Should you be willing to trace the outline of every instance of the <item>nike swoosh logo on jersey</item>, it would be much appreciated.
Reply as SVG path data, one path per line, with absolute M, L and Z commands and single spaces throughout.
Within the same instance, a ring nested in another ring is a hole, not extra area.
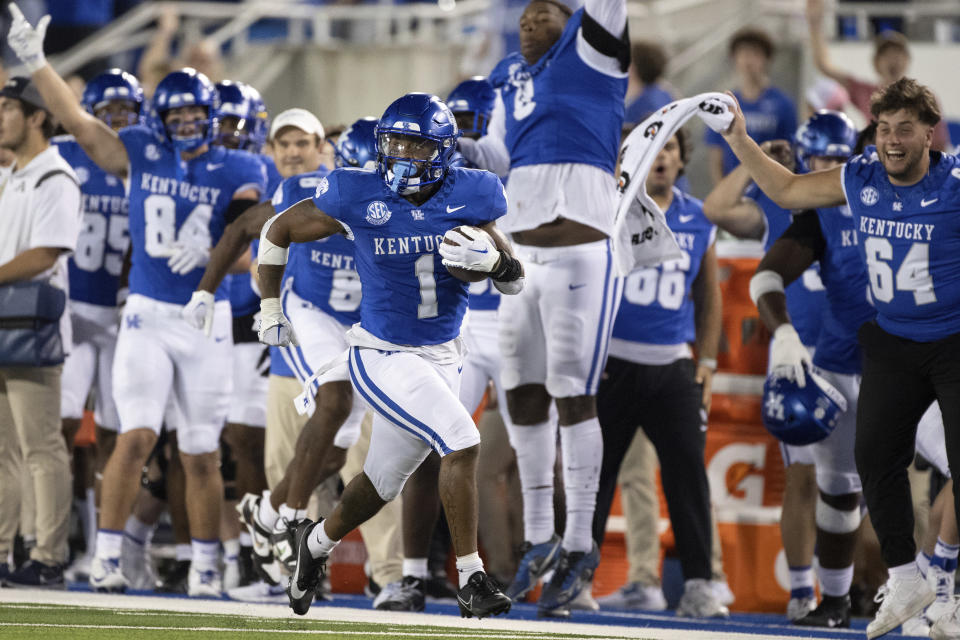
M 695 217 L 692 213 L 691 215 L 685 215 L 687 216 L 681 215 L 679 217 L 679 222 L 682 223 L 686 223 L 691 221 Z
M 222 167 L 224 163 L 207 163 L 206 166 L 207 171 L 213 171 Z
M 452 213 L 464 208 L 465 208 L 466 205 L 461 205 L 456 207 L 452 207 L 449 205 L 447 205 L 446 210 L 447 213 Z
M 935 198 L 930 200 L 922 199 L 921 202 L 921 207 L 926 207 L 938 201 L 938 198 Z
M 575 285 L 573 284 L 569 284 L 569 290 L 576 290 L 586 286 L 586 282 L 582 284 Z

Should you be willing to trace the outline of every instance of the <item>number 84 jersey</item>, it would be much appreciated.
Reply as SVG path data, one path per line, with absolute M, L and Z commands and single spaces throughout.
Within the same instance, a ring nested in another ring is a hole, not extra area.
M 919 183 L 906 187 L 895 186 L 891 183 L 874 147 L 867 147 L 862 155 L 850 159 L 844 167 L 842 175 L 844 191 L 853 216 L 861 253 L 866 263 L 872 298 L 877 309 L 879 326 L 889 333 L 918 342 L 932 342 L 960 332 L 960 160 L 955 156 L 931 151 L 929 171 Z
M 122 130 L 119 134 L 129 156 L 130 239 L 132 250 L 132 262 L 129 280 L 130 291 L 156 300 L 177 304 L 187 304 L 203 273 L 203 266 L 182 275 L 174 274 L 166 264 L 178 247 L 187 246 L 207 251 L 218 241 L 226 226 L 225 211 L 236 193 L 250 189 L 264 194 L 267 174 L 262 163 L 254 154 L 216 147 L 188 161 L 182 161 L 178 151 L 160 142 L 146 126 L 133 126 Z M 215 295 L 218 300 L 228 298 L 227 288 L 222 286 Z

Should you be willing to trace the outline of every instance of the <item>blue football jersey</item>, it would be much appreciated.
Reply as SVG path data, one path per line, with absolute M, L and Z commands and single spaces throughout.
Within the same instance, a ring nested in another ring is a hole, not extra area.
M 251 188 L 263 195 L 266 185 L 265 169 L 259 157 L 248 152 L 215 147 L 185 163 L 171 146 L 160 144 L 150 129 L 144 126 L 134 126 L 121 130 L 120 137 L 130 158 L 130 234 L 132 250 L 132 262 L 129 280 L 131 293 L 138 293 L 153 299 L 178 304 L 187 304 L 205 269 L 199 267 L 184 275 L 174 274 L 167 265 L 174 244 L 191 244 L 207 248 L 214 246 L 222 234 L 226 224 L 224 214 L 235 193 Z M 216 293 L 217 299 L 227 299 L 227 286 L 221 286 Z
M 788 312 L 803 344 L 807 346 L 813 346 L 817 343 L 823 319 L 822 315 L 826 302 L 824 288 L 819 276 L 819 265 L 815 264 L 804 272 L 803 276 L 792 283 L 785 288 Z M 767 229 L 764 240 L 765 253 L 791 224 L 791 213 L 777 205 L 755 185 L 751 185 L 744 195 L 754 200 L 764 213 Z
M 843 374 L 853 374 L 861 372 L 861 361 L 857 333 L 861 325 L 873 319 L 877 313 L 869 299 L 867 272 L 859 251 L 859 238 L 849 208 L 845 206 L 818 210 L 816 216 L 823 243 L 819 251 L 820 275 L 825 288 L 826 301 L 822 316 L 822 324 L 813 360 L 815 365 L 824 369 Z M 815 215 L 810 212 L 800 215 Z
M 452 276 L 442 264 L 438 248 L 446 231 L 460 225 L 482 226 L 504 215 L 507 207 L 503 186 L 494 174 L 474 169 L 454 168 L 449 170 L 440 189 L 424 204 L 416 205 L 391 191 L 376 172 L 341 167 L 329 174 L 316 189 L 314 203 L 322 211 L 344 224 L 353 236 L 357 270 L 364 288 L 360 309 L 361 326 L 378 338 L 396 344 L 422 346 L 443 343 L 458 337 L 467 303 L 468 284 Z
M 691 292 L 692 284 L 698 275 L 705 253 L 714 242 L 717 229 L 703 214 L 701 201 L 673 187 L 673 200 L 665 213 L 667 223 L 674 235 L 683 254 L 682 258 L 668 261 L 656 267 L 637 268 L 626 277 L 620 306 L 613 327 L 613 337 L 634 342 L 669 345 L 695 342 L 694 306 Z
M 362 296 L 360 281 L 356 268 L 354 254 L 355 244 L 340 234 L 307 243 L 295 243 L 290 246 L 285 275 L 292 279 L 292 290 L 299 296 L 344 325 L 351 325 L 359 321 Z M 274 196 L 273 203 L 276 211 L 280 212 L 301 201 L 313 197 L 321 181 L 330 172 L 322 165 L 319 170 L 290 178 L 284 181 Z
M 469 298 L 468 305 L 470 309 L 489 311 L 498 309 L 500 304 L 501 296 L 500 292 L 496 288 L 491 280 L 488 278 L 477 282 L 469 283 Z
M 489 81 L 499 90 L 505 109 L 505 143 L 510 153 L 511 167 L 551 163 L 579 163 L 597 166 L 612 174 L 616 163 L 623 120 L 627 77 L 614 77 L 596 70 L 585 63 L 576 51 L 583 13 L 581 8 L 569 18 L 560 39 L 532 66 L 518 53 L 513 53 L 500 62 L 490 74 Z
M 263 154 L 259 156 L 265 167 L 266 173 L 266 189 L 265 193 L 268 195 L 273 195 L 284 179 L 277 169 L 274 159 L 267 155 Z
M 767 87 L 756 101 L 747 101 L 739 90 L 735 90 L 734 94 L 738 100 L 746 122 L 747 134 L 759 144 L 766 141 L 775 139 L 792 140 L 797 128 L 797 119 L 796 108 L 791 98 L 782 91 L 774 87 Z M 707 127 L 705 134 L 705 140 L 708 146 L 720 146 L 723 150 L 723 173 L 727 174 L 739 165 L 739 160 L 720 134 Z
M 60 154 L 73 168 L 80 183 L 82 197 L 83 223 L 75 251 L 68 260 L 70 299 L 96 305 L 114 307 L 117 302 L 117 292 L 125 254 L 129 245 L 128 224 L 128 200 L 123 182 L 115 176 L 104 171 L 89 158 L 72 136 L 59 136 L 50 141 L 57 146 Z
M 932 342 L 960 332 L 960 158 L 932 151 L 929 171 L 919 183 L 908 187 L 893 186 L 873 147 L 867 147 L 862 155 L 850 159 L 843 168 L 843 186 L 859 237 L 861 254 L 866 265 L 879 326 L 889 333 L 918 342 Z

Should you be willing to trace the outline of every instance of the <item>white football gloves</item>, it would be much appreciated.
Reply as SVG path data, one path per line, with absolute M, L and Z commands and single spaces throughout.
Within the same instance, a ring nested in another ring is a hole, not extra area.
M 46 65 L 43 49 L 43 41 L 51 18 L 49 14 L 41 17 L 35 28 L 30 25 L 17 5 L 11 2 L 8 8 L 13 19 L 8 34 L 8 42 L 11 48 L 30 73 L 34 73 Z
M 500 257 L 499 251 L 491 237 L 482 229 L 470 226 L 461 226 L 447 231 L 444 236 L 445 242 L 440 243 L 439 250 L 444 265 L 488 273 L 492 271 Z M 449 244 L 448 240 L 456 244 Z M 470 234 L 463 233 L 464 230 Z
M 795 380 L 800 388 L 804 387 L 806 383 L 803 364 L 812 365 L 809 353 L 802 343 L 794 327 L 790 324 L 782 324 L 775 331 L 770 353 L 770 371 L 775 376 L 780 376 Z
M 172 254 L 169 258 L 167 263 L 172 272 L 178 275 L 184 275 L 197 268 L 205 267 L 210 258 L 210 249 L 205 247 L 186 245 L 174 245 Z
M 290 346 L 299 346 L 299 342 L 292 325 L 283 313 L 279 298 L 263 298 L 260 306 L 261 310 L 260 327 L 258 333 L 259 341 L 264 344 L 281 347 Z
M 190 300 L 181 311 L 181 315 L 188 324 L 198 330 L 203 330 L 207 338 L 211 335 L 214 312 L 215 299 L 214 294 L 203 290 L 197 290 L 193 292 Z

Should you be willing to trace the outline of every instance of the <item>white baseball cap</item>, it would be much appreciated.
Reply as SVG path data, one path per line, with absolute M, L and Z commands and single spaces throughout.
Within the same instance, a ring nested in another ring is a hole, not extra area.
M 295 127 L 309 134 L 316 134 L 319 138 L 324 139 L 325 135 L 323 127 L 321 123 L 315 115 L 305 109 L 299 108 L 292 108 L 282 112 L 275 117 L 272 122 L 269 133 L 269 138 L 272 140 L 280 129 L 290 126 Z

